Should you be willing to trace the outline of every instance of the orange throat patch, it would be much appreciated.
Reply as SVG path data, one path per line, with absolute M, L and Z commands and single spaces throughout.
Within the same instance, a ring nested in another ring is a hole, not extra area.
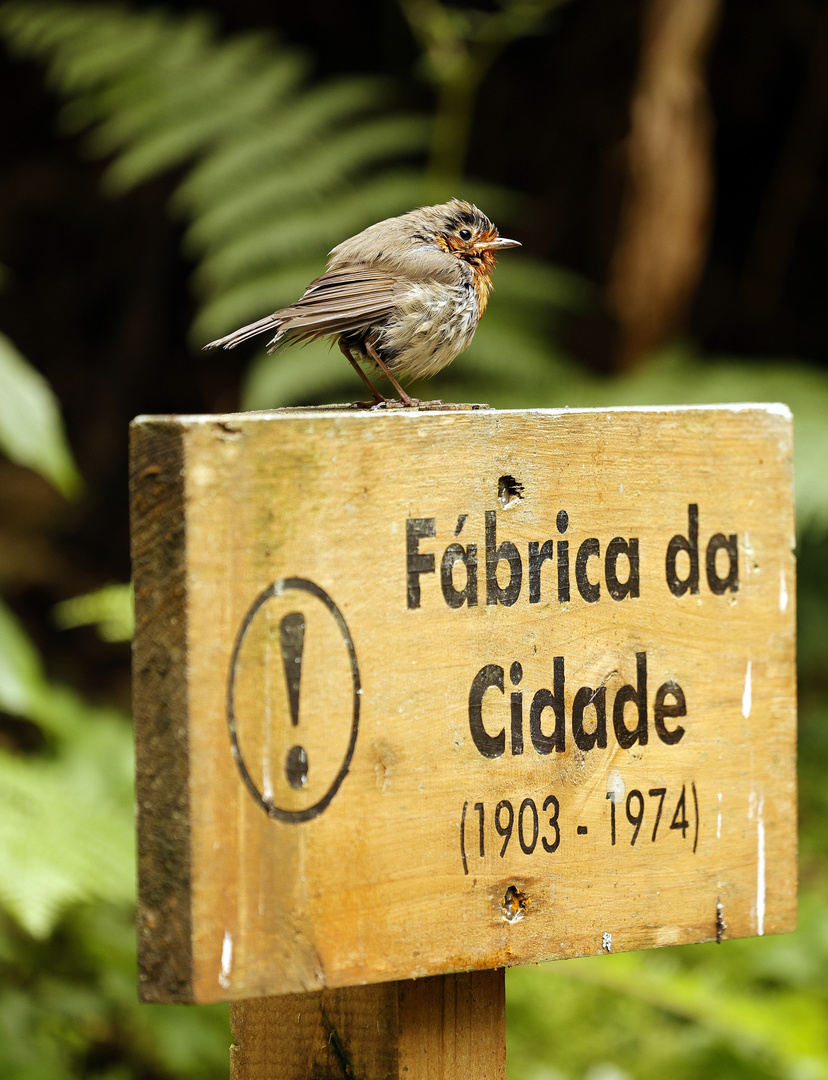
M 441 249 L 456 256 L 468 265 L 472 271 L 472 281 L 477 303 L 478 320 L 481 318 L 487 306 L 489 294 L 493 287 L 490 276 L 496 264 L 496 258 L 492 250 L 478 250 L 471 249 L 464 243 L 454 237 L 438 236 L 435 241 Z M 492 237 L 497 236 L 496 232 L 492 230 Z M 485 238 L 480 237 L 478 243 Z
M 482 318 L 488 302 L 489 294 L 493 287 L 490 276 L 496 261 L 495 256 L 489 251 L 481 253 L 479 263 L 472 263 L 473 277 L 473 285 L 477 301 L 478 319 Z

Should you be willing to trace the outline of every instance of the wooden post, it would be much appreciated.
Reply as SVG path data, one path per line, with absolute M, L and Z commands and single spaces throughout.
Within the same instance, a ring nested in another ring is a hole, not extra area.
M 234 1042 L 231 1052 L 231 1080 L 306 1080 L 310 1077 L 359 1077 L 395 1080 L 453 1080 L 459 1077 L 473 1077 L 477 1080 L 505 1080 L 506 1064 L 504 970 L 500 969 L 442 976 L 238 1002 L 231 1005 L 231 1026 Z
M 136 601 L 134 660 L 138 781 L 140 986 L 145 1001 L 234 1001 L 234 1078 L 260 1080 L 277 1059 L 281 1076 L 502 1077 L 504 965 L 790 930 L 796 915 L 794 588 L 791 417 L 783 405 L 708 408 L 368 413 L 347 409 L 297 410 L 212 417 L 140 417 L 132 431 L 133 554 Z

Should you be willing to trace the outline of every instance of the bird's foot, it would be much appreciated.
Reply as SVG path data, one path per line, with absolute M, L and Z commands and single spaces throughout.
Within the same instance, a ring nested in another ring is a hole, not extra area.
M 371 401 L 359 401 L 352 403 L 358 408 L 363 409 L 380 410 L 408 408 L 420 406 L 421 402 L 417 399 L 411 398 L 407 394 L 405 400 L 396 400 L 384 398 L 379 396 Z
M 443 409 L 449 411 L 467 410 L 470 406 L 463 406 L 453 403 L 447 403 L 440 399 L 426 401 L 410 397 L 407 393 L 404 399 L 396 400 L 379 397 L 372 401 L 354 402 L 354 406 L 361 409 L 382 410 L 395 410 L 407 408 L 416 408 L 430 410 Z M 473 408 L 488 408 L 488 406 L 473 406 Z
M 372 409 L 383 408 L 390 404 L 395 406 L 396 402 L 390 402 L 378 393 L 371 401 L 356 401 L 352 403 L 354 407 L 361 409 Z

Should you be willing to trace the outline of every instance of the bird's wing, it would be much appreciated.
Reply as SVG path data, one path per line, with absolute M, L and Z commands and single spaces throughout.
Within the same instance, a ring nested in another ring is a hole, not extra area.
M 392 313 L 397 303 L 401 289 L 400 280 L 383 270 L 364 265 L 354 264 L 330 270 L 310 284 L 301 298 L 276 314 L 279 318 L 279 335 L 294 340 L 307 340 L 364 329 L 386 320 Z
M 403 287 L 400 279 L 380 269 L 360 264 L 351 264 L 329 270 L 310 284 L 301 298 L 295 302 L 210 344 L 205 348 L 218 347 L 231 348 L 243 341 L 264 332 L 274 332 L 274 338 L 269 344 L 275 348 L 287 341 L 304 341 L 361 330 L 385 321 L 392 314 Z

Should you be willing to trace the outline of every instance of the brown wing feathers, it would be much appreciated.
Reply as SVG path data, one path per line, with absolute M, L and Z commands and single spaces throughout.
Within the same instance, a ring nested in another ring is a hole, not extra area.
M 294 303 L 209 344 L 207 348 L 215 347 L 230 348 L 261 333 L 275 332 L 273 345 L 277 346 L 285 341 L 298 341 L 351 332 L 384 322 L 393 313 L 400 286 L 400 280 L 372 267 L 354 265 L 330 270 L 310 284 L 301 298 Z

